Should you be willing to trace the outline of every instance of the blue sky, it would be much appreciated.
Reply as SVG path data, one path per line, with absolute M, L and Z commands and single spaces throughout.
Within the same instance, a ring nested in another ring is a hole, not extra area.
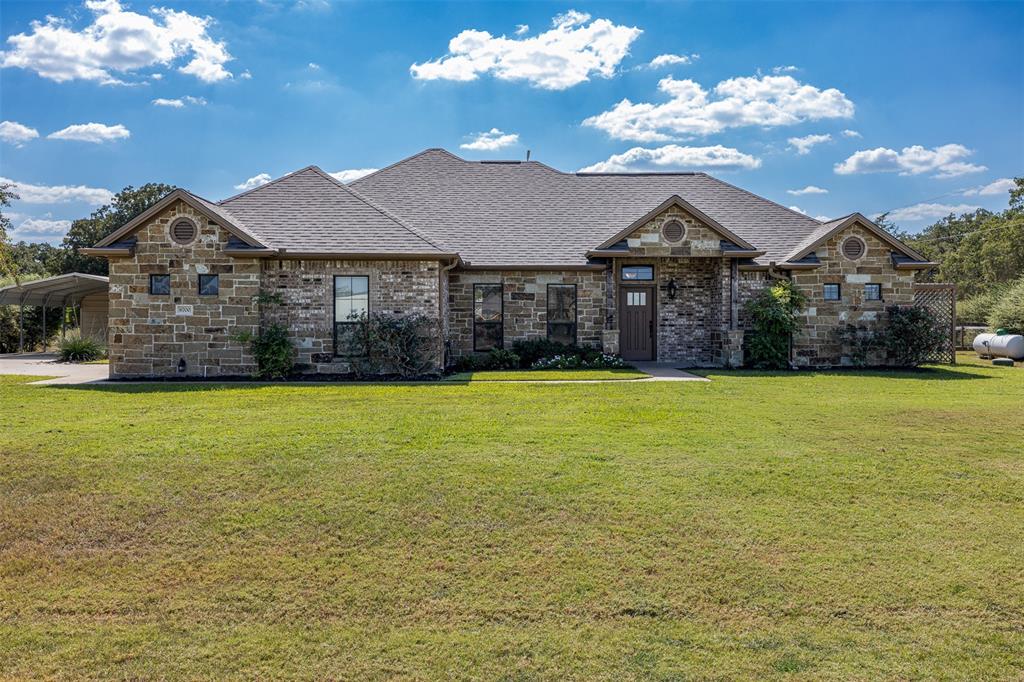
M 1007 179 L 1024 172 L 1024 3 L 599 3 L 332 3 L 319 0 L 224 2 L 4 2 L 0 8 L 0 176 L 18 184 L 22 198 L 12 209 L 16 238 L 58 242 L 70 219 L 83 217 L 123 186 L 162 180 L 215 200 L 311 163 L 349 179 L 355 170 L 381 167 L 428 147 L 444 147 L 467 159 L 533 157 L 563 171 L 702 170 L 816 217 L 836 217 L 856 210 L 872 216 L 891 208 L 904 228 L 919 229 L 950 210 L 1005 207 Z

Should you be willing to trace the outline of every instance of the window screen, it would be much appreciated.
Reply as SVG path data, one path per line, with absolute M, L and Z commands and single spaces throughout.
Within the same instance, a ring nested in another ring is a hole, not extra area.
M 215 296 L 219 294 L 219 275 L 213 274 L 200 274 L 198 278 L 199 296 Z
M 549 340 L 565 344 L 575 344 L 577 332 L 577 295 L 576 284 L 549 284 L 547 288 L 547 336 Z
M 335 355 L 348 356 L 362 354 L 362 345 L 358 340 L 359 319 L 368 313 L 368 276 L 334 276 L 334 311 Z
M 840 289 L 840 284 L 823 284 L 823 297 L 825 301 L 837 301 L 841 300 Z
M 170 295 L 170 274 L 151 274 L 149 282 L 149 293 L 152 295 Z
M 495 348 L 501 348 L 503 344 L 502 284 L 474 284 L 474 351 L 486 351 Z

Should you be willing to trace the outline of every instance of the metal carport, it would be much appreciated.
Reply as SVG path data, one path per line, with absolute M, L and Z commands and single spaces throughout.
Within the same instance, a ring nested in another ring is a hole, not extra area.
M 108 277 L 75 272 L 0 288 L 0 305 L 19 305 L 19 352 L 24 352 L 24 309 L 26 305 L 43 307 L 44 351 L 46 348 L 46 321 L 45 312 L 46 308 L 59 307 L 63 309 L 79 305 L 83 298 L 92 294 L 107 293 L 109 284 Z M 62 334 L 64 330 L 64 319 L 62 315 Z

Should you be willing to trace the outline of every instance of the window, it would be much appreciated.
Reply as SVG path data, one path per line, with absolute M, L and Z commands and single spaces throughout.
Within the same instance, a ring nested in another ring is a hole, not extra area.
M 474 284 L 474 351 L 485 351 L 503 347 L 503 329 L 502 284 Z
M 823 297 L 825 301 L 841 301 L 840 285 L 838 284 L 823 284 Z
M 549 284 L 547 288 L 547 338 L 552 341 L 565 344 L 575 344 L 577 332 L 577 295 L 576 284 Z
M 881 288 L 881 284 L 873 283 L 865 284 L 865 292 L 864 299 L 870 301 L 882 301 Z
M 149 278 L 149 293 L 152 295 L 170 295 L 170 274 L 151 274 Z
M 199 274 L 199 296 L 215 296 L 219 294 L 219 275 L 213 274 Z
M 368 276 L 334 276 L 334 311 L 335 355 L 350 356 L 361 354 L 361 346 L 356 337 L 358 329 L 358 321 L 361 316 L 368 314 Z
M 646 299 L 646 291 L 628 291 L 626 295 L 626 306 L 645 306 L 647 302 Z
M 624 281 L 651 281 L 654 279 L 653 270 L 653 266 L 647 265 L 641 265 L 637 266 L 623 266 L 621 270 L 621 279 Z

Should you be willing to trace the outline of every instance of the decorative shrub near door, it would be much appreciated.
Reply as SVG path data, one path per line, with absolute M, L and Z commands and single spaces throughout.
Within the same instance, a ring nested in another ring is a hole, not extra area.
M 781 280 L 760 292 L 746 304 L 745 309 L 749 321 L 744 341 L 745 346 L 745 364 L 756 369 L 788 369 L 790 340 L 799 327 L 798 313 L 804 308 L 806 300 L 803 294 L 788 280 Z

